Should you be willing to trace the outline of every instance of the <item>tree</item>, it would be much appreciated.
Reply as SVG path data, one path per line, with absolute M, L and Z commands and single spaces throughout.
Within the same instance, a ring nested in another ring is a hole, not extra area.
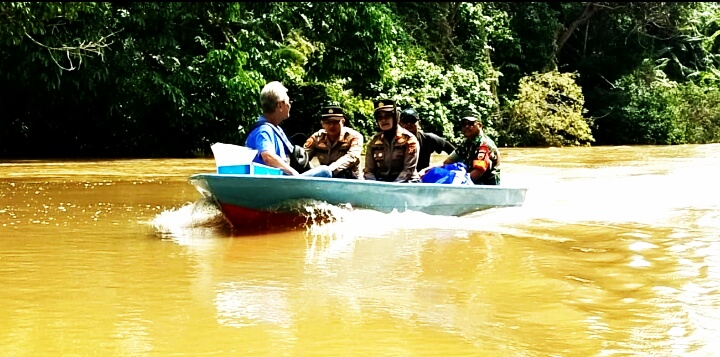
M 536 146 L 588 145 L 594 140 L 587 119 L 583 116 L 584 112 L 583 104 L 584 100 L 582 91 L 575 81 L 578 74 L 553 72 L 536 73 L 521 80 L 519 93 L 511 108 L 509 117 L 502 127 L 503 138 L 509 145 Z

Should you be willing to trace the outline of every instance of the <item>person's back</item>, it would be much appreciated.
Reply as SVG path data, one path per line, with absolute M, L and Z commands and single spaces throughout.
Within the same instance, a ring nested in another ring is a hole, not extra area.
M 262 116 L 261 116 L 255 126 L 246 139 L 245 146 L 259 151 L 258 152 L 253 161 L 254 162 L 267 165 L 261 154 L 264 151 L 269 151 L 280 157 L 284 161 L 288 161 L 288 154 L 284 144 L 278 134 L 285 135 L 281 128 L 277 127 L 270 123 Z
M 399 125 L 403 128 L 409 131 L 415 135 L 419 144 L 419 154 L 417 166 L 417 170 L 422 170 L 430 165 L 430 157 L 433 152 L 438 153 L 445 152 L 449 154 L 453 152 L 455 148 L 451 143 L 442 137 L 434 133 L 424 132 L 420 129 L 420 117 L 416 110 L 412 108 L 409 108 L 402 111 L 400 118 Z

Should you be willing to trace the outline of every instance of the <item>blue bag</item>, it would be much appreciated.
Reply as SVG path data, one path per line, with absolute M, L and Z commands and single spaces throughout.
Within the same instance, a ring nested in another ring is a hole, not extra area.
M 454 184 L 457 185 L 474 185 L 467 170 L 465 165 L 461 162 L 457 162 L 459 163 L 447 164 L 441 167 L 430 168 L 422 178 L 420 182 L 427 183 Z

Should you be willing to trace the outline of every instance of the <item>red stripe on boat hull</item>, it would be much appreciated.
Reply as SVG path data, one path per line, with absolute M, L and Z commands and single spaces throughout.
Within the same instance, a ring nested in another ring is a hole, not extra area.
M 290 212 L 276 212 L 259 210 L 241 207 L 229 204 L 220 204 L 222 212 L 238 233 L 262 233 L 275 232 L 296 229 L 302 227 L 306 224 L 307 219 L 299 214 Z

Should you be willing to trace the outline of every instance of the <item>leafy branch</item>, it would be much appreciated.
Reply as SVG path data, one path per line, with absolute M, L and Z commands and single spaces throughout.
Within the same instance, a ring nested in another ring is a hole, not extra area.
M 92 54 L 99 55 L 104 62 L 104 50 L 114 43 L 113 41 L 107 42 L 112 37 L 123 30 L 119 30 L 102 37 L 96 41 L 82 41 L 78 46 L 70 46 L 64 45 L 60 47 L 53 47 L 44 44 L 34 38 L 26 31 L 24 35 L 36 44 L 48 50 L 52 59 L 58 67 L 64 70 L 71 71 L 77 69 L 81 66 L 83 58 L 83 54 Z M 62 66 L 55 57 L 54 52 L 64 52 L 69 62 L 69 68 Z M 78 58 L 77 68 L 73 62 L 73 57 Z

